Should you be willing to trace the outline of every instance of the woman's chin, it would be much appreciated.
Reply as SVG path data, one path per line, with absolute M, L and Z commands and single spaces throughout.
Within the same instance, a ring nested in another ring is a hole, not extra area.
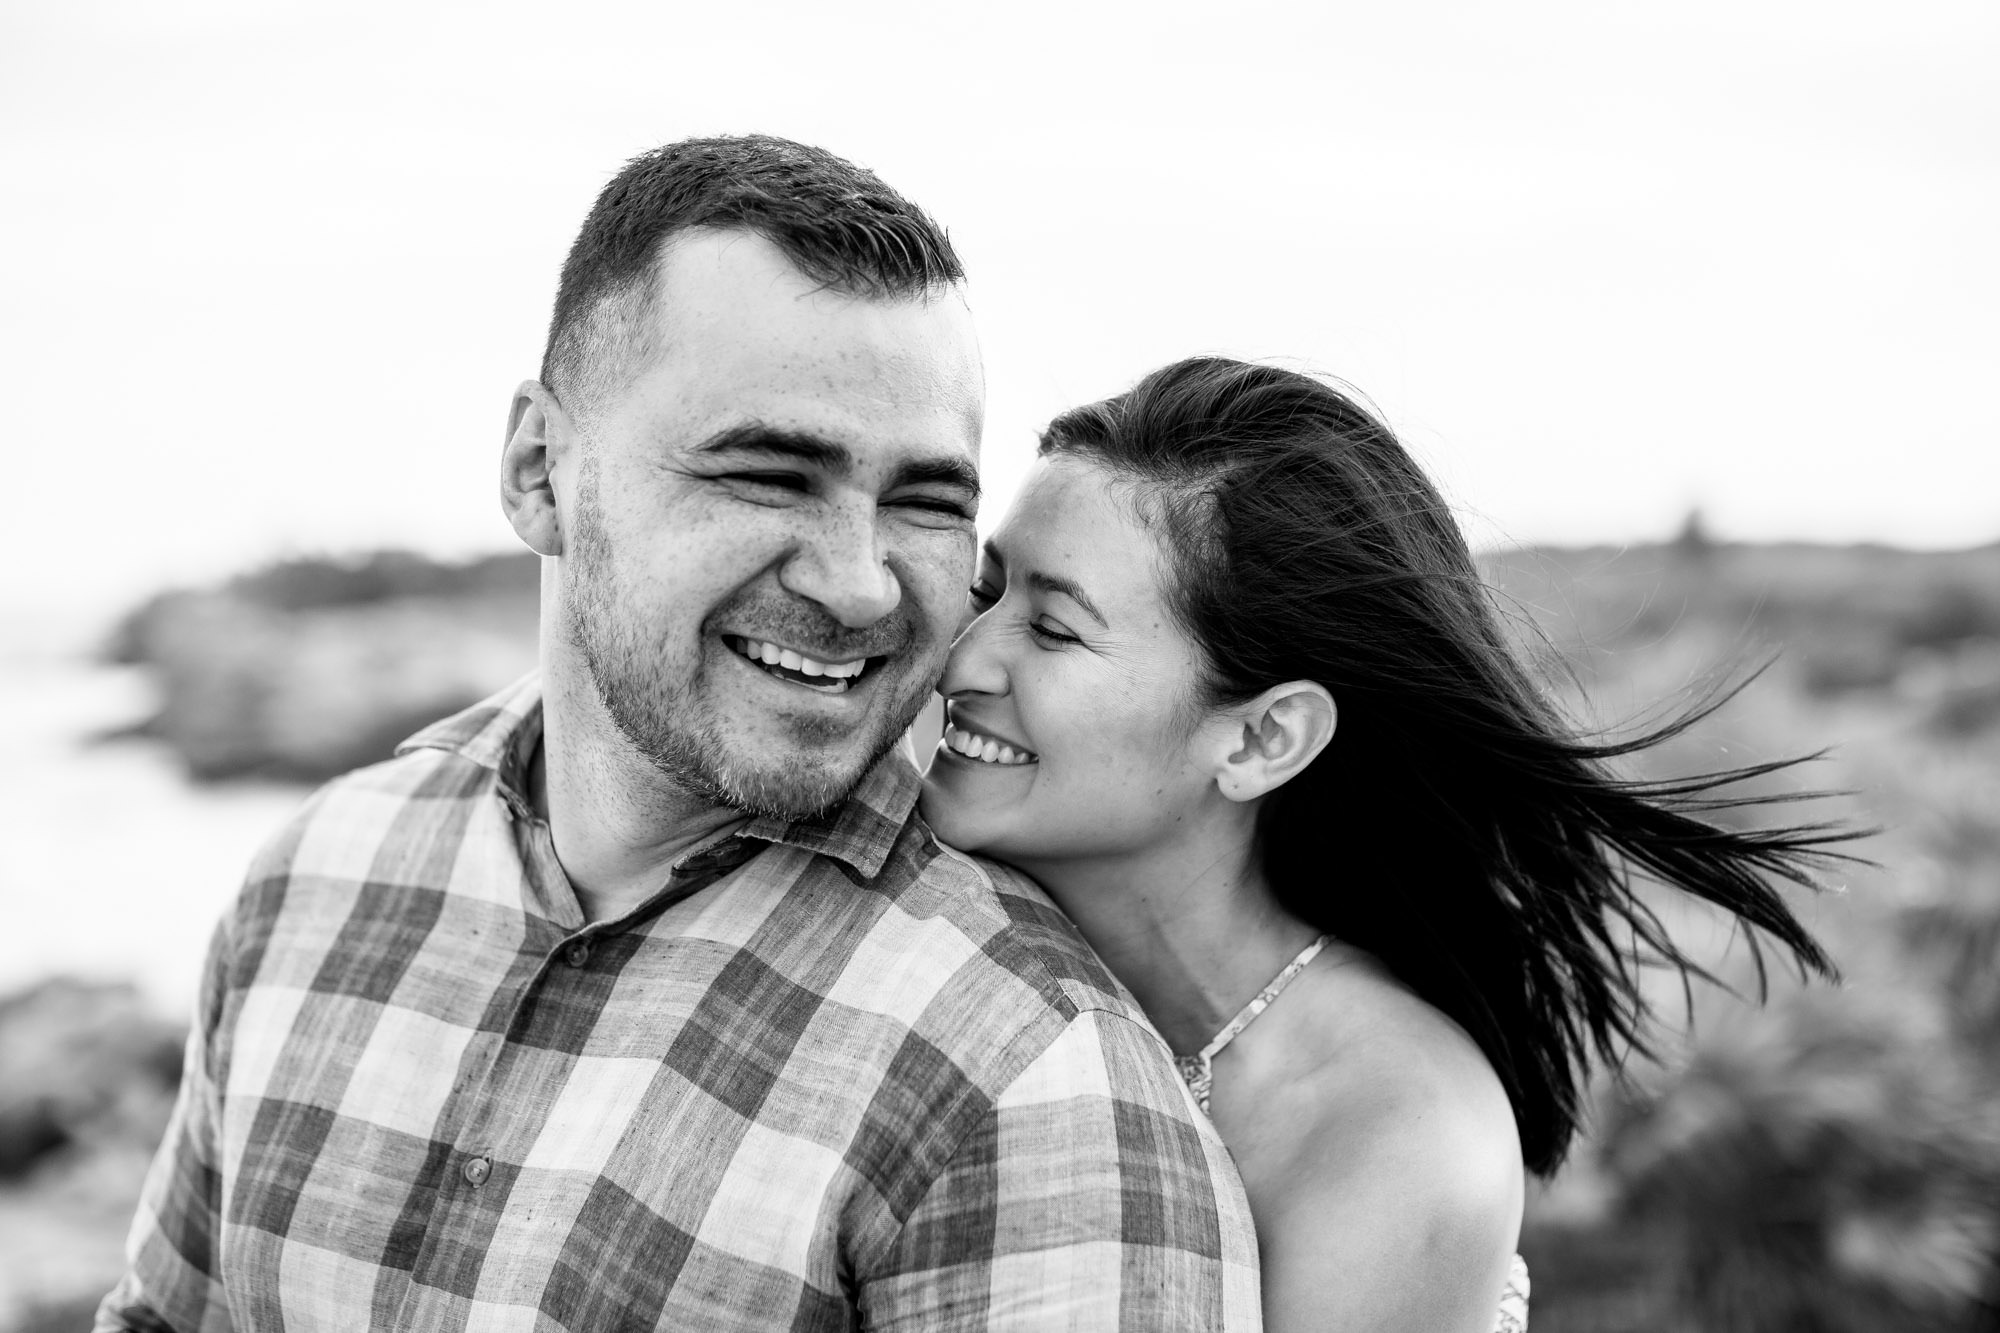
M 1015 827 L 1030 784 L 1024 779 L 1034 771 L 1033 766 L 979 765 L 939 746 L 925 774 L 919 800 L 919 812 L 941 840 L 961 851 L 984 851 L 1005 838 L 1009 829 Z
M 923 794 L 919 797 L 918 812 L 940 840 L 962 849 L 965 845 L 954 833 L 958 831 L 959 822 L 954 817 L 950 802 L 936 799 L 930 786 L 927 782 Z
M 919 812 L 939 840 L 958 850 L 972 852 L 980 851 L 993 841 L 994 830 L 985 826 L 990 822 L 977 819 L 964 801 L 948 793 L 932 778 L 927 777 L 918 802 Z

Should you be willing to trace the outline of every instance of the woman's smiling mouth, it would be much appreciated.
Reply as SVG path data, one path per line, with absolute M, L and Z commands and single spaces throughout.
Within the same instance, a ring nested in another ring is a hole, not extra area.
M 1039 757 L 1033 752 L 1017 748 L 996 738 L 975 733 L 954 722 L 947 722 L 940 742 L 955 754 L 973 761 L 1004 766 L 1018 766 L 1036 763 Z

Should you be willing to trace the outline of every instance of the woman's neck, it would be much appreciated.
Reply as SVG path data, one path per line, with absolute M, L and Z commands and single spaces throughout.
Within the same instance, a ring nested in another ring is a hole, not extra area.
M 1050 893 L 1179 1054 L 1195 1054 L 1319 933 L 1281 908 L 1254 863 L 1246 840 L 1215 849 L 1176 844 L 1104 861 L 1018 862 Z

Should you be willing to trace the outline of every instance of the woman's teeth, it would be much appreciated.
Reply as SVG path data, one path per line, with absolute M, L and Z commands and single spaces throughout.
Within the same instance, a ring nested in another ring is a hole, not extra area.
M 771 643 L 744 638 L 730 637 L 729 642 L 741 655 L 768 668 L 777 668 L 801 677 L 819 678 L 812 687 L 829 692 L 842 692 L 866 669 L 867 659 L 861 658 L 843 663 L 830 663 L 821 661 Z
M 944 744 L 956 753 L 979 762 L 1013 766 L 1037 762 L 1037 757 L 1033 752 L 1020 751 L 991 737 L 980 737 L 963 730 L 952 724 L 946 724 L 943 736 Z

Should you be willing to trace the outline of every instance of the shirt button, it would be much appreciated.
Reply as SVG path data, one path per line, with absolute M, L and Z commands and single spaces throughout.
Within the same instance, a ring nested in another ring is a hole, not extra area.
M 588 943 L 579 941 L 571 943 L 566 949 L 564 956 L 568 965 L 574 968 L 582 968 L 590 957 L 590 948 Z
M 466 1182 L 475 1188 L 484 1184 L 491 1175 L 491 1164 L 488 1158 L 482 1156 L 469 1159 L 462 1167 L 462 1175 Z

